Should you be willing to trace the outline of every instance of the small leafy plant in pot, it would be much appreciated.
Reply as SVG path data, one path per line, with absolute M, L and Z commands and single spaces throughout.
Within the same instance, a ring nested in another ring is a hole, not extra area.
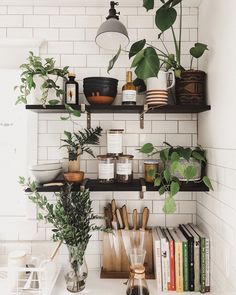
M 147 143 L 142 146 L 139 150 L 140 152 L 145 154 L 151 156 L 158 154 L 160 155 L 160 160 L 162 164 L 163 168 L 161 172 L 153 173 L 151 170 L 151 175 L 154 179 L 154 186 L 158 187 L 159 194 L 162 195 L 167 192 L 167 195 L 163 209 L 164 213 L 168 214 L 176 212 L 176 205 L 175 201 L 173 197 L 180 191 L 181 181 L 187 181 L 185 182 L 193 181 L 198 183 L 203 182 L 211 191 L 213 188 L 209 178 L 203 175 L 203 173 L 206 163 L 205 151 L 201 147 L 189 148 L 190 147 L 185 148 L 181 146 L 174 147 L 169 144 L 165 142 L 167 147 L 159 151 L 151 143 Z
M 67 289 L 69 291 L 75 293 L 82 291 L 85 287 L 86 281 L 88 274 L 88 270 L 85 257 L 85 252 L 89 241 L 91 237 L 92 231 L 109 231 L 103 226 L 98 226 L 94 223 L 97 220 L 104 218 L 93 213 L 92 202 L 90 198 L 90 194 L 88 190 L 82 191 L 72 191 L 70 183 L 65 184 L 59 193 L 55 193 L 56 197 L 56 203 L 50 203 L 46 196 L 44 196 L 37 191 L 37 184 L 29 179 L 26 180 L 24 177 L 20 177 L 19 182 L 25 190 L 25 189 L 29 188 L 31 192 L 28 194 L 28 198 L 41 209 L 39 214 L 38 212 L 38 219 L 45 221 L 53 226 L 53 233 L 52 237 L 53 241 L 59 241 L 63 243 L 67 246 L 69 254 L 70 270 L 65 277 Z
M 27 63 L 22 64 L 20 68 L 22 71 L 20 79 L 20 85 L 15 87 L 15 89 L 18 89 L 20 94 L 17 98 L 16 104 L 24 103 L 22 104 L 40 104 L 44 107 L 48 105 L 54 106 L 60 104 L 64 104 L 65 108 L 69 115 L 68 117 L 63 117 L 60 119 L 65 120 L 70 119 L 72 114 L 73 115 L 80 118 L 80 111 L 73 109 L 70 105 L 65 104 L 64 99 L 64 85 L 66 78 L 68 74 L 68 66 L 61 69 L 55 66 L 56 62 L 54 58 L 46 58 L 44 59 L 39 56 L 35 56 L 33 52 L 29 52 L 29 56 L 27 59 Z
M 68 151 L 68 157 L 69 161 L 68 168 L 68 173 L 64 173 L 65 179 L 70 182 L 76 182 L 78 183 L 82 181 L 84 176 L 84 172 L 80 170 L 80 157 L 83 153 L 87 153 L 95 158 L 93 151 L 89 145 L 99 145 L 99 138 L 101 135 L 102 129 L 101 127 L 97 127 L 93 128 L 84 129 L 84 131 L 80 131 L 72 133 L 67 131 L 63 131 L 66 138 L 61 140 L 65 144 L 60 147 L 66 147 Z
M 162 48 L 159 48 L 147 42 L 147 40 L 143 39 L 133 43 L 128 53 L 130 59 L 132 58 L 131 68 L 134 68 L 139 82 L 147 79 L 151 77 L 157 77 L 160 69 L 167 70 L 172 69 L 175 71 L 176 81 L 176 89 L 177 103 L 184 104 L 205 104 L 205 90 L 206 76 L 205 72 L 196 70 L 193 69 L 193 58 L 199 59 L 208 48 L 206 44 L 200 43 L 196 43 L 190 50 L 190 69 L 186 70 L 182 64 L 181 56 L 182 48 L 182 19 L 183 15 L 182 10 L 182 0 L 156 0 L 156 2 L 160 2 L 160 7 L 156 10 L 155 19 L 155 23 L 158 30 L 159 30 L 158 39 L 162 44 Z M 172 35 L 175 48 L 175 54 L 169 51 L 163 39 L 163 33 L 170 30 Z M 115 56 L 109 61 L 108 72 L 112 69 L 122 50 L 120 47 Z M 148 11 L 154 8 L 154 0 L 143 0 L 143 6 Z M 177 35 L 174 27 L 177 17 L 176 6 L 179 6 L 179 34 Z

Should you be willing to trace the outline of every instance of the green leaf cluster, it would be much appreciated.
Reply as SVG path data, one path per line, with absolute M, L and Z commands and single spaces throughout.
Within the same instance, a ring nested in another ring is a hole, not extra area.
M 100 127 L 95 127 L 97 128 L 92 128 L 84 129 L 84 131 L 73 132 L 73 133 L 66 131 L 64 131 L 64 136 L 65 134 L 66 139 L 62 139 L 61 141 L 65 143 L 65 144 L 60 147 L 65 147 L 68 149 L 69 159 L 70 161 L 77 160 L 78 156 L 83 154 L 85 152 L 89 154 L 93 157 L 95 157 L 90 145 L 98 145 L 99 143 L 99 137 L 101 136 L 102 128 Z
M 189 162 L 193 159 L 201 163 L 203 167 L 207 163 L 205 152 L 200 146 L 193 148 L 179 146 L 175 147 L 166 142 L 163 142 L 168 146 L 160 150 L 154 147 L 152 143 L 147 143 L 142 146 L 138 151 L 152 157 L 155 154 L 159 154 L 161 165 L 163 168 L 163 170 L 155 175 L 152 175 L 154 179 L 154 186 L 157 187 L 160 195 L 167 193 L 167 197 L 164 204 L 163 211 L 167 214 L 174 213 L 176 209 L 175 201 L 173 197 L 179 192 L 180 188 L 181 182 L 179 178 L 175 176 L 175 172 L 179 172 L 181 176 L 187 179 L 187 181 L 191 181 L 195 177 L 197 173 L 197 169 L 194 165 L 190 164 L 186 166 L 180 163 L 182 158 Z M 214 190 L 213 189 L 210 179 L 205 175 L 201 180 L 210 190 Z
M 87 247 L 92 231 L 99 230 L 105 231 L 105 226 L 96 226 L 95 221 L 98 219 L 102 219 L 102 217 L 94 214 L 92 207 L 92 201 L 90 198 L 90 194 L 88 190 L 82 192 L 80 191 L 72 191 L 70 184 L 66 184 L 59 193 L 56 193 L 56 203 L 50 203 L 46 197 L 40 194 L 37 190 L 37 184 L 29 179 L 26 180 L 24 177 L 20 177 L 19 182 L 23 187 L 24 189 L 29 188 L 31 192 L 27 197 L 40 208 L 42 213 L 38 213 L 38 219 L 43 220 L 53 225 L 53 235 L 52 237 L 54 241 L 63 241 L 67 246 L 79 249 L 77 256 L 78 261 L 82 264 L 85 251 Z
M 185 70 L 181 63 L 182 35 L 182 4 L 183 0 L 159 0 L 160 2 L 159 8 L 156 11 L 155 18 L 155 22 L 157 29 L 157 37 L 162 43 L 162 48 L 157 47 L 147 43 L 146 38 L 133 43 L 128 53 L 130 59 L 132 58 L 131 68 L 134 68 L 136 74 L 138 79 L 146 79 L 150 77 L 157 77 L 160 68 L 164 67 L 166 70 L 173 69 L 175 72 L 176 77 L 181 77 L 181 72 Z M 189 51 L 191 56 L 190 69 L 192 69 L 193 62 L 193 58 L 200 58 L 208 48 L 206 44 L 200 43 L 196 43 Z M 170 30 L 172 35 L 175 48 L 175 53 L 169 52 L 163 40 L 163 33 L 167 31 Z M 108 72 L 113 68 L 122 50 L 120 47 L 119 50 L 109 63 Z M 154 8 L 154 0 L 143 0 L 143 7 L 148 11 Z M 177 6 L 179 6 L 179 15 L 180 19 L 179 24 L 179 32 L 178 37 L 175 31 L 174 26 L 177 19 Z

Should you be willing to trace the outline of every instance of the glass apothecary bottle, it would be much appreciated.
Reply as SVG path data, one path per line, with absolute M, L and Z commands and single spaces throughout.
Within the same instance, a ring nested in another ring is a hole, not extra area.
M 107 131 L 107 154 L 115 156 L 122 155 L 123 151 L 123 129 L 111 129 Z
M 113 183 L 115 179 L 115 157 L 107 155 L 99 155 L 98 157 L 97 155 L 98 163 L 98 178 L 100 183 Z
M 117 157 L 116 170 L 116 176 L 117 182 L 122 183 L 128 183 L 132 182 L 133 178 L 133 156 L 131 155 L 121 155 Z

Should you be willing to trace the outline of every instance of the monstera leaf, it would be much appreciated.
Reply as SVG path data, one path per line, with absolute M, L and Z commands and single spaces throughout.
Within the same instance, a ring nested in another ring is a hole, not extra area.
M 156 11 L 155 21 L 157 28 L 158 28 L 163 32 L 169 29 L 175 23 L 177 16 L 177 12 L 173 7 L 169 7 L 164 5 Z
M 190 54 L 195 58 L 199 58 L 203 55 L 206 50 L 208 50 L 207 45 L 202 43 L 195 43 L 195 46 L 190 49 Z

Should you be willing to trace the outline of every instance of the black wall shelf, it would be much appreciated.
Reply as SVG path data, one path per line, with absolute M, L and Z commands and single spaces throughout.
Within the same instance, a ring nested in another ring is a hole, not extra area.
M 101 183 L 97 180 L 92 179 L 88 179 L 86 183 L 85 184 L 85 188 L 90 190 L 91 191 L 137 191 L 141 192 L 150 191 L 157 191 L 158 189 L 159 188 L 153 186 L 153 184 L 143 182 L 143 180 L 141 179 L 134 179 L 132 183 L 127 184 L 115 183 L 103 184 Z M 196 192 L 205 191 L 209 191 L 209 190 L 205 185 L 204 183 L 185 182 L 181 182 L 181 184 L 180 191 L 187 192 L 187 191 Z M 61 186 L 40 186 L 38 189 L 39 192 L 56 192 L 60 191 Z M 73 190 L 78 191 L 76 190 L 80 190 L 80 185 L 73 185 Z M 25 190 L 28 191 L 29 193 L 29 190 Z
M 92 113 L 141 113 L 145 110 L 143 105 L 128 106 L 130 105 L 85 105 L 85 111 Z M 148 110 L 148 113 L 198 113 L 210 110 L 211 109 L 210 105 L 166 105 L 168 106 L 163 106 L 156 108 Z M 26 105 L 26 109 L 39 113 L 63 113 L 67 111 L 63 105 L 54 106 L 50 106 L 48 104 L 45 108 L 41 105 Z M 73 108 L 77 110 L 81 110 L 81 106 L 73 106 Z

